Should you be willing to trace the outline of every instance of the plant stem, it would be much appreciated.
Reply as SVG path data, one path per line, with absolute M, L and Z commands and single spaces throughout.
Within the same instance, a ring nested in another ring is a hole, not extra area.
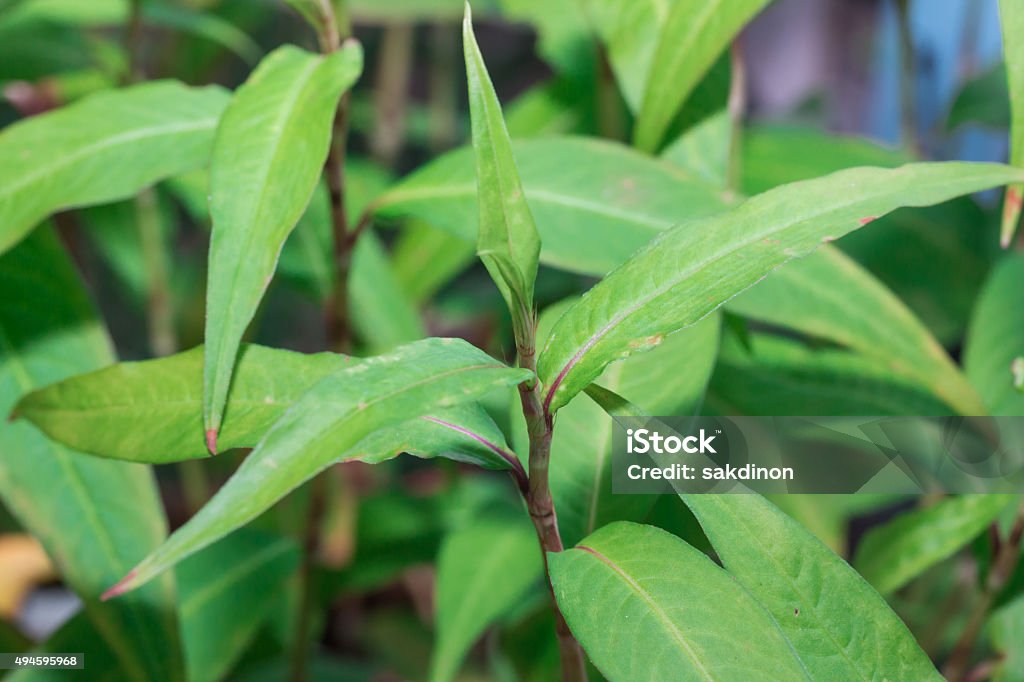
M 360 231 L 358 227 L 350 235 L 346 211 L 344 173 L 348 132 L 349 94 L 345 93 L 340 100 L 333 124 L 330 152 L 324 168 L 330 197 L 332 226 L 334 239 L 335 285 L 326 305 L 328 343 L 336 352 L 349 352 L 351 345 L 351 330 L 348 317 L 348 284 L 352 251 Z M 292 643 L 290 682 L 304 682 L 308 679 L 307 643 L 311 635 L 314 603 L 313 592 L 313 574 L 320 543 L 321 528 L 326 508 L 329 478 L 326 472 L 322 472 L 310 482 L 308 503 L 302 532 L 303 552 L 298 579 L 299 600 L 294 639 Z M 325 20 L 322 30 L 318 36 L 322 51 L 327 54 L 338 50 L 351 33 L 344 0 L 320 0 Z
M 125 35 L 125 47 L 128 60 L 127 71 L 124 77 L 125 83 L 136 83 L 144 79 L 141 51 L 143 35 L 142 12 L 142 0 L 131 0 Z
M 429 143 L 431 150 L 437 153 L 447 150 L 455 143 L 457 137 L 458 121 L 456 90 L 454 78 L 458 53 L 458 43 L 456 32 L 450 24 L 438 23 L 430 28 L 430 45 L 431 63 L 429 77 L 429 100 L 428 104 L 429 120 Z
M 970 615 L 964 630 L 955 645 L 944 670 L 945 677 L 952 682 L 958 682 L 966 679 L 972 654 L 979 636 L 991 609 L 996 599 L 1011 577 L 1020 559 L 1022 540 L 1024 536 L 1024 502 L 1018 509 L 1017 518 L 1008 536 L 995 553 L 984 588 L 982 598 Z
M 738 38 L 733 43 L 731 49 L 731 61 L 732 69 L 730 87 L 728 98 L 728 112 L 730 123 L 730 133 L 727 166 L 727 189 L 731 192 L 738 195 L 741 191 L 742 179 L 742 148 L 743 122 L 746 111 L 747 101 L 746 69 L 742 47 Z
M 897 9 L 901 65 L 901 93 L 902 135 L 904 145 L 910 150 L 916 153 L 920 151 L 920 141 L 917 134 L 916 77 L 916 64 L 914 44 L 910 21 L 910 0 L 897 0 L 896 5 Z
M 371 151 L 375 160 L 387 167 L 393 167 L 404 145 L 406 129 L 406 116 L 414 43 L 413 25 L 405 22 L 390 24 L 385 28 L 377 60 L 376 80 L 373 94 L 375 117 L 375 123 L 370 142 Z
M 549 467 L 551 443 L 553 432 L 553 417 L 543 408 L 540 383 L 535 380 L 532 385 L 520 384 L 519 389 L 523 412 L 529 436 L 528 490 L 525 496 L 528 510 L 536 531 L 542 552 L 546 580 L 556 621 L 556 631 L 559 647 L 563 682 L 585 682 L 587 678 L 585 659 L 582 649 L 570 630 L 555 600 L 547 559 L 547 552 L 560 552 L 564 549 L 558 526 L 556 512 L 549 485 Z M 527 347 L 520 343 L 519 356 L 519 366 L 536 373 L 536 356 L 533 342 Z M 534 331 L 531 325 L 531 336 Z
M 313 572 L 316 558 L 319 548 L 320 530 L 326 506 L 327 484 L 327 477 L 322 473 L 312 480 L 309 487 L 309 495 L 302 533 L 302 547 L 303 551 L 299 573 L 299 597 L 291 659 L 290 682 L 304 682 L 308 679 L 307 650 L 307 642 L 311 634 L 314 602 L 313 595 Z

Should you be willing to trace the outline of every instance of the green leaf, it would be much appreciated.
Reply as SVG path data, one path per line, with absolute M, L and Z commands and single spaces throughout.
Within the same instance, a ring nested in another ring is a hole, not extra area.
M 979 494 L 947 498 L 931 506 L 902 514 L 885 524 L 871 529 L 860 543 L 853 563 L 858 572 L 882 594 L 887 595 L 900 588 L 932 566 L 948 558 L 984 531 L 1015 498 L 1013 495 L 993 495 Z
M 996 682 L 1013 682 L 1024 678 L 1024 597 L 1019 597 L 992 614 L 989 621 L 990 638 L 995 651 L 1000 654 L 992 678 Z
M 729 156 L 732 134 L 732 122 L 727 111 L 723 109 L 693 126 L 668 146 L 661 154 L 661 158 L 692 173 L 703 180 L 717 187 L 726 187 L 728 179 Z
M 225 677 L 242 655 L 270 612 L 270 608 L 299 564 L 299 550 L 293 541 L 251 529 L 242 529 L 182 562 L 176 572 L 181 591 L 179 611 L 184 639 L 189 682 L 214 682 Z
M 651 495 L 612 495 L 611 488 L 614 423 L 612 419 L 590 396 L 580 395 L 560 411 L 551 446 L 553 465 L 548 475 L 563 540 L 566 544 L 574 544 L 607 523 L 617 520 L 642 521 L 656 499 Z M 720 325 L 719 316 L 713 315 L 695 326 L 671 337 L 662 345 L 648 353 L 635 356 L 607 368 L 596 382 L 641 407 L 648 415 L 692 415 L 698 411 L 717 356 Z M 544 310 L 540 326 L 549 328 L 571 301 Z
M 789 680 L 810 679 L 771 618 L 734 580 L 705 555 L 669 533 L 653 527 L 618 521 L 599 530 L 573 549 L 547 555 L 556 600 L 571 629 L 594 664 L 610 682 L 632 682 L 639 679 L 690 680 Z
M 539 375 L 545 387 L 545 404 L 553 413 L 600 375 L 609 363 L 661 343 L 665 335 L 696 322 L 788 260 L 809 254 L 823 242 L 831 241 L 898 207 L 928 205 L 1019 179 L 1023 174 L 1008 167 L 990 164 L 942 163 L 909 165 L 895 170 L 865 168 L 843 171 L 815 180 L 791 184 L 765 193 L 720 216 L 687 222 L 665 233 L 590 290 L 582 299 L 559 320 L 540 358 Z
M 541 237 L 541 262 L 561 269 L 600 276 L 617 266 L 661 232 L 683 220 L 719 213 L 728 205 L 720 190 L 668 164 L 648 157 L 616 143 L 589 138 L 555 137 L 517 141 L 512 146 L 525 195 Z M 471 242 L 476 241 L 478 210 L 472 151 L 464 148 L 446 154 L 413 173 L 374 202 L 373 210 L 380 218 L 416 217 Z
M 320 471 L 334 463 L 354 459 L 380 460 L 398 453 L 383 450 L 384 435 L 375 432 L 446 407 L 452 407 L 473 400 L 498 387 L 515 385 L 530 378 L 531 372 L 507 367 L 459 339 L 429 339 L 398 348 L 393 353 L 364 360 L 355 366 L 337 371 L 320 380 L 281 416 L 231 478 L 195 516 L 107 593 L 111 596 L 139 587 L 186 557 L 246 523 Z M 391 432 L 404 439 L 407 434 L 400 428 Z
M 183 679 L 179 637 L 173 602 L 174 586 L 170 575 L 118 604 L 101 603 L 98 598 L 104 587 L 165 538 L 166 523 L 152 473 L 148 468 L 89 458 L 48 440 L 28 424 L 13 423 L 0 428 L 0 494 L 6 507 L 40 541 L 67 583 L 83 599 L 85 611 L 122 662 L 125 677 L 136 681 Z M 0 414 L 7 414 L 20 396 L 40 386 L 112 362 L 108 340 L 95 318 L 92 306 L 53 231 L 43 227 L 0 259 Z
M 948 406 L 919 383 L 894 373 L 888 364 L 843 350 L 810 347 L 796 340 L 764 334 L 752 334 L 744 344 L 730 335 L 724 341 L 711 383 L 709 402 L 719 413 L 761 416 L 842 415 L 927 415 L 948 413 Z
M 773 616 L 813 679 L 828 680 L 942 680 L 930 660 L 914 640 L 904 624 L 880 596 L 851 567 L 795 521 L 758 495 L 748 494 L 682 496 L 699 521 L 726 569 Z
M 214 129 L 227 102 L 227 94 L 219 87 L 191 88 L 170 80 L 95 94 L 75 104 L 12 125 L 0 132 L 0 219 L 0 254 L 12 246 L 45 217 L 59 210 L 111 202 L 129 197 L 162 179 L 203 166 L 208 162 Z
M 1024 254 L 1013 254 L 1002 260 L 992 272 L 978 300 L 970 324 L 963 354 L 965 372 L 991 414 L 1013 416 L 1024 414 L 1024 395 L 1015 384 L 1014 364 L 1024 353 L 1024 318 L 1020 314 L 1020 288 L 1024 278 Z
M 908 153 L 882 146 L 865 138 L 850 136 L 837 136 L 820 129 L 802 126 L 756 125 L 744 131 L 742 149 L 742 186 L 745 193 L 753 195 L 793 182 L 812 179 L 836 171 L 863 166 L 894 168 L 914 160 Z
M 955 96 L 946 124 L 947 129 L 952 130 L 967 124 L 977 124 L 997 129 L 1005 129 L 1010 127 L 1010 114 L 1007 70 L 1004 63 L 997 63 L 989 69 L 967 81 Z
M 421 304 L 429 300 L 442 288 L 474 261 L 475 251 L 470 243 L 421 221 L 412 221 L 403 230 L 394 246 L 391 265 L 400 289 L 409 300 Z
M 203 352 L 202 346 L 173 356 L 140 362 L 127 362 L 71 378 L 28 395 L 17 406 L 15 413 L 28 419 L 53 440 L 94 455 L 137 462 L 164 463 L 208 457 L 201 433 L 201 384 Z M 317 382 L 341 370 L 357 366 L 358 360 L 333 353 L 304 354 L 252 345 L 243 345 L 230 391 L 220 443 L 225 448 L 254 447 L 281 415 Z M 378 445 L 392 456 L 406 447 L 405 440 L 422 439 L 416 443 L 422 456 L 451 450 L 486 468 L 505 468 L 506 462 L 498 453 L 507 448 L 500 430 L 478 407 L 464 406 L 434 412 L 435 418 L 452 426 L 429 422 L 402 425 Z
M 523 190 L 501 108 L 473 33 L 471 9 L 467 1 L 463 27 L 463 37 L 476 168 L 479 210 L 479 227 L 477 239 L 477 252 L 503 296 L 510 312 L 518 344 L 533 343 L 534 309 L 533 297 L 540 252 L 540 238 Z
M 453 679 L 469 649 L 490 625 L 516 607 L 538 586 L 543 575 L 543 567 L 534 529 L 523 514 L 506 519 L 483 519 L 449 534 L 443 542 L 437 564 L 437 642 L 434 649 L 430 677 L 431 682 L 448 682 Z
M 333 122 L 340 96 L 358 79 L 362 66 L 362 50 L 356 42 L 349 42 L 343 49 L 327 56 L 314 55 L 290 46 L 281 47 L 265 58 L 233 98 L 217 130 L 211 162 L 210 205 L 213 227 L 210 247 L 205 338 L 208 354 L 204 375 L 204 425 L 211 452 L 216 451 L 216 441 L 239 344 L 272 277 L 284 242 L 302 215 L 319 180 L 329 149 Z
M 605 48 L 608 60 L 624 97 L 631 111 L 639 112 L 643 102 L 645 86 L 648 80 L 658 39 L 673 4 L 654 0 L 585 0 L 591 24 Z
M 1014 0 L 1000 0 L 999 7 L 1003 39 L 1004 58 L 1008 82 L 1011 108 L 1010 153 L 1010 163 L 1018 167 L 1024 167 L 1024 37 L 1024 6 Z M 1004 248 L 1009 246 L 1018 227 L 1024 200 L 1024 183 L 1017 183 L 1007 189 L 1005 201 L 1001 237 L 1001 243 Z
M 809 257 L 786 264 L 770 275 L 766 279 L 727 304 L 729 311 L 757 321 L 798 331 L 811 337 L 831 341 L 887 366 L 895 374 L 920 383 L 961 415 L 981 415 L 985 409 L 978 396 L 946 352 L 903 303 L 868 273 L 836 248 L 823 247 Z
M 643 151 L 654 152 L 659 148 L 675 116 L 695 87 L 744 25 L 771 0 L 677 0 L 669 9 L 654 52 L 634 133 L 634 144 Z
M 400 288 L 384 246 L 371 230 L 361 235 L 353 252 L 349 286 L 351 317 L 358 337 L 373 354 L 390 350 L 398 345 L 426 337 L 426 330 L 417 312 Z

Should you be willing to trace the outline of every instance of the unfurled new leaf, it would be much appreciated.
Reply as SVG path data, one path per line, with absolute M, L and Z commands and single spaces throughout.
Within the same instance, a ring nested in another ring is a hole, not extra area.
M 996 164 L 942 163 L 909 165 L 895 170 L 864 168 L 843 171 L 819 179 L 795 183 L 762 194 L 719 216 L 687 222 L 665 233 L 588 292 L 559 320 L 539 360 L 539 376 L 545 388 L 545 402 L 551 412 L 558 409 L 600 375 L 609 363 L 659 344 L 666 335 L 696 322 L 788 260 L 808 254 L 824 243 L 838 238 L 899 207 L 935 204 L 960 195 L 1022 180 L 1024 172 Z
M 470 402 L 497 388 L 514 385 L 532 378 L 529 371 L 509 368 L 459 339 L 429 339 L 402 347 L 387 355 L 377 356 L 328 375 L 313 386 L 280 417 L 232 477 L 192 519 L 107 593 L 112 596 L 142 585 L 181 560 L 256 517 L 281 498 L 331 464 L 340 461 L 356 459 L 377 460 L 397 454 L 394 440 L 389 441 L 382 430 L 438 410 Z M 418 446 L 414 433 L 396 429 L 399 450 Z
M 160 180 L 204 166 L 209 160 L 214 131 L 229 98 L 220 87 L 192 88 L 173 81 L 160 81 L 124 89 L 98 93 L 70 106 L 11 125 L 0 133 L 0 251 L 6 251 L 49 214 L 65 209 L 111 202 L 129 197 Z
M 772 615 L 813 680 L 942 680 L 928 657 L 920 648 L 905 625 L 880 596 L 851 567 L 795 521 L 759 495 L 738 493 L 721 495 L 683 495 L 684 500 L 696 516 L 727 571 Z
M 1015 166 L 1024 167 L 1024 5 L 1018 0 L 1000 0 L 999 7 L 1007 76 L 1010 96 L 1011 120 L 1010 162 Z M 1024 183 L 1017 183 L 1007 189 L 1005 200 L 1001 236 L 1001 243 L 1004 248 L 1009 246 L 1018 227 L 1024 201 Z
M 204 373 L 204 426 L 209 447 L 214 451 L 239 344 L 274 273 L 282 246 L 307 207 L 328 153 L 335 114 L 341 94 L 354 83 L 362 68 L 362 50 L 352 41 L 339 51 L 323 57 L 286 45 L 267 56 L 233 98 L 217 130 L 211 163 L 210 184 L 210 207 L 213 229 L 210 246 L 205 339 L 207 355 Z
M 533 294 L 540 253 L 540 238 L 523 190 L 501 108 L 473 33 L 471 12 L 467 1 L 463 29 L 463 37 L 476 168 L 479 215 L 479 229 L 477 239 L 477 252 L 502 294 L 509 309 L 520 348 L 532 347 L 534 308 Z
M 769 614 L 731 577 L 701 552 L 662 529 L 619 521 L 597 531 L 571 550 L 548 554 L 552 583 L 559 608 L 592 662 L 610 682 L 633 682 L 640 679 L 694 681 L 723 680 L 766 681 L 811 679 Z

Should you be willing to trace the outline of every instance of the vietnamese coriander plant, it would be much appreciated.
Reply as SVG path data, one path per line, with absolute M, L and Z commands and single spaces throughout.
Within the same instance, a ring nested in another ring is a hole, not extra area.
M 747 495 L 624 496 L 610 493 L 611 415 L 727 413 L 1024 414 L 1024 334 L 1019 293 L 1024 267 L 1019 251 L 1001 252 L 963 314 L 904 295 L 911 288 L 873 273 L 843 236 L 901 240 L 898 209 L 982 212 L 972 195 L 1004 188 L 1001 244 L 1012 247 L 1024 188 L 1024 10 L 1019 0 L 1001 0 L 1011 137 L 1010 164 L 918 161 L 912 153 L 851 142 L 841 154 L 787 174 L 785 163 L 808 133 L 751 129 L 744 121 L 742 30 L 770 0 L 570 0 L 502 3 L 513 16 L 535 22 L 559 79 L 528 106 L 553 106 L 577 62 L 556 38 L 576 30 L 596 75 L 579 100 L 538 125 L 527 106 L 499 104 L 466 4 L 461 28 L 472 145 L 440 155 L 398 181 L 348 153 L 361 110 L 353 89 L 365 70 L 347 0 L 287 0 L 317 49 L 285 45 L 261 56 L 237 90 L 145 78 L 143 24 L 189 26 L 175 3 L 133 1 L 123 6 L 125 76 L 81 98 L 0 130 L 0 409 L 0 499 L 18 526 L 35 539 L 84 608 L 48 639 L 22 647 L 42 652 L 85 651 L 88 679 L 153 681 L 239 679 L 264 665 L 264 679 L 460 679 L 467 666 L 491 680 L 887 680 L 1024 678 L 1024 578 L 1018 570 L 1024 524 L 1016 495 L 969 495 L 932 498 L 869 531 L 847 564 L 839 529 L 864 500 Z M 430 653 L 393 677 L 373 677 L 396 664 L 326 669 L 320 647 L 340 601 L 412 574 L 421 563 L 435 565 L 418 626 L 358 617 L 396 661 L 424 619 L 433 631 Z M 137 289 L 149 332 L 150 359 L 117 363 L 103 323 L 74 265 L 84 232 Z M 430 335 L 418 310 L 473 264 L 470 244 L 491 279 L 468 300 L 483 307 L 493 284 L 507 344 Z M 905 625 L 903 588 L 925 584 L 966 547 L 978 555 L 977 599 L 947 631 L 927 637 Z M 210 228 L 202 343 L 184 351 L 172 304 L 186 276 L 160 223 L 177 211 Z M 303 353 L 252 343 L 250 327 L 277 310 L 269 300 L 275 278 L 297 280 L 323 320 L 322 352 Z M 433 498 L 401 488 L 373 498 L 365 482 L 401 462 L 371 468 L 402 454 L 433 460 L 415 471 L 460 482 L 473 467 L 509 473 L 508 479 L 476 475 Z M 170 533 L 157 477 L 183 480 L 188 518 Z M 386 28 L 377 65 L 383 93 L 407 34 Z M 590 134 L 534 136 L 553 120 L 572 119 L 581 107 L 592 113 Z M 0 3 L 0 24 L 37 21 L 36 0 Z M 554 302 L 541 285 L 552 272 L 575 274 L 573 294 Z M 209 23 L 204 32 L 246 53 L 249 44 L 222 23 Z M 10 679 L 51 679 L 41 670 L 19 670 Z M 946 352 L 966 333 L 961 365 Z M 810 142 L 828 151 L 835 139 L 817 132 Z M 442 53 L 458 36 L 449 31 L 433 45 Z M 416 543 L 431 531 L 439 535 L 424 554 Z

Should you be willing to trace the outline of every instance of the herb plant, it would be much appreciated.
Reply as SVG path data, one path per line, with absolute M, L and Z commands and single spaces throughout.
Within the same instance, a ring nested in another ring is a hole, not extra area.
M 509 0 L 474 3 L 489 21 L 499 14 L 533 24 L 554 77 L 502 107 L 467 3 L 345 0 L 289 0 L 285 3 L 0 0 L 0 77 L 21 117 L 0 130 L 0 410 L 11 419 L 0 428 L 0 529 L 39 542 L 36 551 L 83 608 L 47 638 L 31 643 L 7 617 L 0 633 L 2 651 L 85 652 L 87 680 L 327 679 L 674 680 L 927 680 L 1024 680 L 1024 509 L 1018 496 L 612 495 L 612 415 L 775 414 L 1022 415 L 1024 375 L 1023 259 L 1014 245 L 1024 185 L 1024 9 L 1018 0 L 1000 0 L 1006 66 L 965 86 L 948 118 L 1010 130 L 1009 164 L 926 160 L 919 143 L 896 150 L 803 127 L 754 126 L 745 118 L 742 32 L 770 0 Z M 419 154 L 402 155 L 415 21 L 431 20 L 432 89 Z M 462 77 L 454 28 L 463 11 L 462 36 L 470 144 L 450 151 L 462 121 L 450 91 Z M 352 25 L 384 18 L 368 70 Z M 247 67 L 237 88 L 209 85 L 224 54 Z M 295 37 L 267 54 L 250 36 L 269 27 Z M 847 523 L 873 517 L 851 555 Z M 11 672 L 11 680 L 59 679 L 51 670 Z M 1002 87 L 1009 117 L 984 105 Z M 377 78 L 372 98 L 358 83 Z

